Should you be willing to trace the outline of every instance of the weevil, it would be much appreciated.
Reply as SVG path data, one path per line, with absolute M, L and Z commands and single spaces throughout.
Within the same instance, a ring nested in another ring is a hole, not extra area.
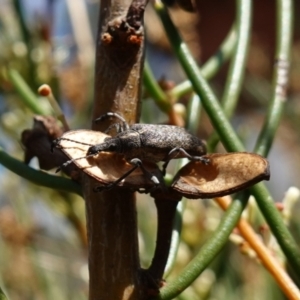
M 191 160 L 195 160 L 200 161 L 205 164 L 209 164 L 209 160 L 202 156 L 206 154 L 206 149 L 205 142 L 197 137 L 191 134 L 182 127 L 167 125 L 137 124 L 129 125 L 124 118 L 116 113 L 108 112 L 95 120 L 94 122 L 99 122 L 107 118 L 112 117 L 119 119 L 121 121 L 112 125 L 105 131 L 108 132 L 115 127 L 118 133 L 114 136 L 105 138 L 103 143 L 90 146 L 85 157 L 82 157 L 69 160 L 61 166 L 64 167 L 78 159 L 96 156 L 101 152 L 112 152 L 122 154 L 127 162 L 133 165 L 133 168 L 131 169 L 117 180 L 110 184 L 96 190 L 108 189 L 116 185 L 133 172 L 136 168 L 140 167 L 146 177 L 155 183 L 155 185 L 159 185 L 159 181 L 156 176 L 147 171 L 142 162 L 151 162 L 153 163 L 164 162 L 162 170 L 164 176 L 168 164 L 171 159 L 186 157 Z M 54 141 L 55 146 L 61 140 L 69 140 L 63 137 Z M 75 141 L 80 144 L 80 141 Z

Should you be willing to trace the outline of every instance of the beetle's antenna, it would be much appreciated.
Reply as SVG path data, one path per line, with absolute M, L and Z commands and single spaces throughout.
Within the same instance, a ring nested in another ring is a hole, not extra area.
M 51 146 L 51 151 L 53 154 L 53 150 L 56 146 L 57 147 L 62 145 L 57 144 L 62 140 L 68 141 L 83 145 L 89 146 L 93 146 L 93 144 L 86 143 L 70 139 L 61 137 L 62 138 L 58 138 L 52 141 Z
M 64 163 L 59 167 L 58 166 L 57 170 L 54 172 L 57 173 L 61 170 L 66 167 L 70 164 L 78 160 L 83 159 L 87 159 L 87 158 L 95 156 L 95 154 L 91 154 L 83 157 L 76 158 L 69 160 Z

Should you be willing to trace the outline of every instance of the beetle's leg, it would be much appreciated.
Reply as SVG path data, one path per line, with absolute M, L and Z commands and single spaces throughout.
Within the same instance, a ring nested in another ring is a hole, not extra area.
M 125 123 L 115 123 L 111 125 L 103 132 L 107 134 L 113 129 L 116 128 L 116 132 L 119 133 L 125 131 L 127 127 L 125 127 L 127 126 L 123 124 Z
M 112 112 L 108 112 L 95 119 L 94 122 L 96 122 L 101 121 L 107 118 L 112 117 L 118 118 L 120 120 L 125 123 L 126 123 L 125 119 L 123 117 L 116 113 Z
M 83 145 L 92 146 L 93 146 L 93 144 L 85 143 L 78 141 L 66 138 L 60 137 L 62 138 L 58 138 L 52 141 L 51 146 L 51 152 L 53 152 L 53 149 L 56 147 L 61 146 L 58 143 L 62 140 L 68 141 Z
M 107 112 L 98 118 L 93 121 L 96 123 L 102 121 L 110 117 L 114 117 L 119 119 L 121 122 L 122 126 L 120 126 L 119 130 L 121 130 L 117 132 L 120 132 L 125 131 L 129 129 L 129 126 L 125 119 L 123 117 L 116 113 L 111 112 Z M 109 127 L 108 130 L 110 130 Z
M 163 165 L 162 169 L 163 175 L 165 175 L 167 166 L 168 166 L 170 160 L 176 157 L 180 151 L 186 158 L 187 158 L 191 160 L 198 161 L 200 161 L 206 165 L 209 163 L 209 159 L 205 157 L 201 156 L 193 156 L 189 154 L 182 148 L 173 148 L 168 154 L 166 158 L 166 162 Z
M 138 165 L 141 169 L 146 178 L 147 178 L 152 181 L 155 185 L 159 185 L 160 183 L 157 177 L 147 170 L 142 163 L 142 161 L 140 159 L 136 158 L 131 160 L 131 164 L 133 162 L 134 164 L 138 164 Z
M 141 194 L 148 194 L 154 191 L 161 186 L 159 185 L 155 185 L 157 186 L 148 187 L 150 188 L 141 188 L 134 190 L 140 193 Z
M 127 177 L 134 171 L 138 168 L 142 168 L 141 169 L 146 177 L 152 181 L 155 185 L 159 185 L 159 181 L 157 177 L 150 172 L 145 169 L 141 160 L 136 158 L 135 158 L 130 161 L 130 164 L 134 165 L 133 166 L 133 168 L 131 169 L 120 177 L 120 178 L 113 182 L 109 184 L 108 185 L 95 187 L 94 190 L 95 192 L 99 192 L 104 190 L 108 190 L 112 188 L 117 185 L 124 179 Z
M 139 166 L 137 163 L 135 166 L 131 161 L 130 163 L 134 165 L 130 170 L 121 176 L 120 178 L 109 184 L 108 185 L 95 187 L 94 190 L 96 192 L 100 192 L 104 190 L 108 190 L 114 187 L 115 186 L 124 179 L 129 176 L 132 172 L 136 170 Z

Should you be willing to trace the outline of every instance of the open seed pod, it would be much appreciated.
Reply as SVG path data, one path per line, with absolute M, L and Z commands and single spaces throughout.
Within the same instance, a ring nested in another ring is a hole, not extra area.
M 172 188 L 183 196 L 191 199 L 204 198 L 209 198 L 227 195 L 244 189 L 260 181 L 269 179 L 270 175 L 269 168 L 269 164 L 267 160 L 261 156 L 253 153 L 237 152 L 238 153 L 215 154 L 205 155 L 211 161 L 206 165 L 198 161 L 192 161 L 179 170 L 174 179 L 172 186 Z
M 122 155 L 116 153 L 102 152 L 92 157 L 86 158 L 89 147 L 98 144 L 103 143 L 105 138 L 109 136 L 101 132 L 89 130 L 73 130 L 65 133 L 57 144 L 56 146 L 62 150 L 70 159 L 82 158 L 74 161 L 74 163 L 77 167 L 90 176 L 96 179 L 101 184 L 106 185 L 114 182 L 131 169 L 134 167 L 124 159 Z M 145 176 L 140 168 L 137 169 L 117 185 L 123 187 L 132 188 L 136 190 L 143 188 L 144 190 L 152 187 L 155 184 Z M 143 163 L 146 169 L 154 175 L 161 182 L 163 182 L 162 174 L 156 164 Z
M 24 130 L 21 135 L 21 141 L 24 147 L 24 161 L 27 165 L 34 156 L 38 158 L 40 168 L 45 170 L 49 170 L 61 164 L 65 161 L 65 155 L 62 153 L 55 153 L 58 155 L 53 155 L 52 159 L 49 159 L 49 149 L 52 141 L 59 137 L 63 134 L 63 129 L 58 126 L 56 119 L 51 116 L 40 116 L 38 115 L 33 117 L 33 128 Z

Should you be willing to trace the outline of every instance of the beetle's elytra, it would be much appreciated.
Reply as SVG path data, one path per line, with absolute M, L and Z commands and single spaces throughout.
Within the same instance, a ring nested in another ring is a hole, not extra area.
M 165 125 L 135 124 L 130 126 L 128 130 L 120 132 L 114 137 L 110 137 L 106 138 L 104 143 L 96 145 L 90 147 L 88 154 L 95 154 L 102 151 L 122 153 L 128 161 L 134 158 L 138 158 L 142 160 L 153 162 L 167 161 L 173 158 L 179 158 L 188 156 L 179 151 L 176 157 L 170 157 L 172 149 L 182 149 L 191 156 L 201 156 L 206 154 L 206 148 L 204 142 L 189 133 L 183 128 L 175 126 Z

